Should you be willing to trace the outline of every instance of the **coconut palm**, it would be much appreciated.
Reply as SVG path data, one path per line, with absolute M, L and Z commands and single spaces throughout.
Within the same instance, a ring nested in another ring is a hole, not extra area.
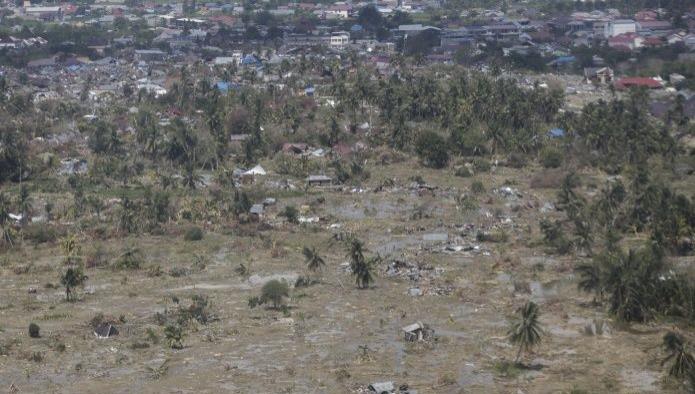
M 12 245 L 12 240 L 10 230 L 10 225 L 11 219 L 9 215 L 9 201 L 5 194 L 0 193 L 0 230 L 2 233 L 0 239 L 2 242 L 7 244 Z
M 518 345 L 519 347 L 515 360 L 518 363 L 523 351 L 528 351 L 534 346 L 538 345 L 541 341 L 542 329 L 539 321 L 540 311 L 538 306 L 533 301 L 528 301 L 525 305 L 517 310 L 518 316 L 512 323 L 508 332 L 508 338 L 513 345 Z
M 602 302 L 604 290 L 602 280 L 602 272 L 600 263 L 596 261 L 588 263 L 583 263 L 576 266 L 575 270 L 580 277 L 578 284 L 578 288 L 583 291 L 590 293 L 594 292 L 595 296 L 594 301 Z
M 371 265 L 377 261 L 378 257 L 371 259 L 367 261 L 364 256 L 363 249 L 363 243 L 356 238 L 351 241 L 348 256 L 350 259 L 350 267 L 356 281 L 358 288 L 363 289 L 368 288 L 370 283 L 373 282 L 373 278 L 371 274 Z
M 29 190 L 25 184 L 20 184 L 18 203 L 21 216 L 20 222 L 22 226 L 26 225 L 29 221 L 29 216 L 31 212 L 32 206 L 32 201 Z
M 669 375 L 678 378 L 683 378 L 691 375 L 695 373 L 695 359 L 692 354 L 688 351 L 688 345 L 682 336 L 673 332 L 669 332 L 663 336 L 663 346 L 669 354 L 662 362 L 662 366 L 669 362 L 673 362 L 669 370 Z
M 318 254 L 315 247 L 309 248 L 305 246 L 302 252 L 306 259 L 307 267 L 310 271 L 315 272 L 325 266 L 325 260 L 320 256 Z

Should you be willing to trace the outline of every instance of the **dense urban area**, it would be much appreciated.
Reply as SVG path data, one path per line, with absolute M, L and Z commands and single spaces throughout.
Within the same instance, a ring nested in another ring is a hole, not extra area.
M 695 0 L 393 0 L 332 2 L 151 0 L 7 1 L 0 1 L 0 391 L 11 393 L 164 393 L 695 393 Z

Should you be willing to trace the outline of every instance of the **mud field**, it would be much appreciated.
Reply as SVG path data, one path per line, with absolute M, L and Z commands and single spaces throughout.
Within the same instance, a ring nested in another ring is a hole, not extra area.
M 268 208 L 261 219 L 266 225 L 254 223 L 231 228 L 207 226 L 204 238 L 196 243 L 167 234 L 98 241 L 80 232 L 78 238 L 85 252 L 99 243 L 113 259 L 125 245 L 135 245 L 142 253 L 145 264 L 139 270 L 118 270 L 111 267 L 86 268 L 87 281 L 76 302 L 67 302 L 58 278 L 63 269 L 59 245 L 51 244 L 13 249 L 0 258 L 0 389 L 30 393 L 154 392 L 187 393 L 209 392 L 332 393 L 366 392 L 370 383 L 390 381 L 418 393 L 675 392 L 665 379 L 658 345 L 669 324 L 621 326 L 592 304 L 592 297 L 577 290 L 572 258 L 549 255 L 539 243 L 538 219 L 558 214 L 553 208 L 554 190 L 530 187 L 529 173 L 544 170 L 501 168 L 470 178 L 455 177 L 452 173 L 422 169 L 406 172 L 407 163 L 373 168 L 371 178 L 358 189 L 313 189 L 288 197 L 269 188 L 265 195 L 277 198 L 277 205 Z M 506 338 L 509 317 L 529 298 L 540 305 L 545 333 L 542 344 L 524 359 L 528 369 L 509 367 L 517 352 Z M 195 294 L 208 297 L 209 322 L 190 322 L 180 351 L 168 346 L 157 317 L 188 305 Z M 374 269 L 375 283 L 368 289 L 358 290 L 348 269 L 347 248 L 341 239 L 351 234 L 364 241 L 367 256 L 381 255 L 381 261 Z M 293 286 L 298 277 L 309 275 L 319 283 L 291 289 L 286 312 L 261 307 L 249 308 L 248 302 L 269 279 L 281 279 Z M 407 343 L 401 327 L 420 321 L 434 330 L 434 339 Z M 301 247 L 314 245 L 327 262 L 320 273 L 308 273 Z M 120 332 L 111 338 L 96 338 L 89 322 L 101 312 Z M 291 225 L 276 217 L 284 205 L 301 207 L 300 225 Z M 478 242 L 477 232 L 502 231 L 509 237 L 505 242 Z M 473 180 L 483 181 L 486 190 L 474 196 L 475 204 L 465 203 Z M 40 324 L 41 338 L 31 339 L 26 332 L 30 322 Z M 416 174 L 426 181 L 427 187 L 410 180 Z M 250 268 L 244 275 L 237 272 L 240 263 Z M 183 274 L 172 276 L 172 268 L 182 268 Z M 394 181 L 375 191 L 387 178 Z M 174 225 L 167 231 L 183 233 Z

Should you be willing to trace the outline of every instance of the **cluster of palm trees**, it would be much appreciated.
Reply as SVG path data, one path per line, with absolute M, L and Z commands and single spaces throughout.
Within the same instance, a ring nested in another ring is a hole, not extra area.
M 640 249 L 624 251 L 616 245 L 596 255 L 591 261 L 579 263 L 576 267 L 576 271 L 579 275 L 578 285 L 580 289 L 594 294 L 595 303 L 601 304 L 607 299 L 609 311 L 621 320 L 643 322 L 659 316 L 683 317 L 691 321 L 695 318 L 695 288 L 686 274 L 675 273 L 665 259 L 664 251 L 657 242 L 650 241 Z
M 659 129 L 649 117 L 648 102 L 648 96 L 645 91 L 633 90 L 627 100 L 615 99 L 609 102 L 600 101 L 586 105 L 579 116 L 566 119 L 567 126 L 576 133 L 582 143 L 574 146 L 581 149 L 585 148 L 599 153 L 602 159 L 592 161 L 592 165 L 615 170 L 627 164 L 635 164 L 643 162 L 654 154 L 662 154 L 672 158 L 675 153 L 675 142 L 669 133 Z

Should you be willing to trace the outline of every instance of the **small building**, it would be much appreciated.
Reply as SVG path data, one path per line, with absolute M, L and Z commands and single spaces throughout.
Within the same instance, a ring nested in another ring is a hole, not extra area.
M 627 33 L 636 33 L 637 27 L 635 21 L 626 19 L 619 19 L 617 20 L 610 21 L 605 25 L 604 36 L 608 38 L 616 36 Z
M 284 145 L 283 143 L 282 151 L 287 154 L 292 154 L 299 155 L 303 154 L 307 152 L 309 147 L 306 143 L 285 143 Z
M 615 49 L 626 48 L 630 50 L 634 50 L 643 47 L 645 38 L 635 33 L 626 33 L 619 35 L 615 36 L 608 39 L 608 46 Z
M 263 204 L 253 204 L 250 209 L 249 212 L 250 217 L 254 219 L 259 220 L 261 219 L 264 213 L 264 208 L 265 208 Z
M 584 68 L 584 75 L 586 82 L 593 83 L 599 83 L 604 84 L 612 82 L 614 77 L 614 72 L 611 68 L 607 67 L 593 67 L 589 68 Z
M 349 33 L 343 31 L 339 31 L 331 34 L 330 41 L 330 46 L 337 49 L 341 49 L 346 47 L 349 43 L 350 37 Z
M 236 147 L 238 147 L 242 145 L 249 137 L 250 139 L 250 134 L 233 134 L 231 135 L 230 136 L 230 144 Z
M 333 179 L 325 175 L 310 175 L 310 176 L 306 178 L 306 182 L 307 182 L 309 186 L 327 186 L 331 184 Z
M 167 53 L 157 49 L 144 49 L 142 50 L 135 50 L 135 56 L 138 61 L 151 62 L 162 62 L 166 59 Z
M 422 341 L 430 339 L 434 336 L 434 330 L 431 329 L 426 325 L 419 321 L 413 324 L 403 327 L 402 330 L 404 333 L 404 339 L 409 342 Z
M 641 87 L 649 89 L 659 89 L 663 87 L 662 83 L 653 78 L 639 77 L 627 77 L 619 80 L 614 83 L 615 88 L 619 90 L 625 90 L 634 87 Z
M 63 15 L 62 6 L 28 6 L 24 8 L 24 14 L 27 16 L 33 17 L 47 21 L 56 20 L 62 19 Z

